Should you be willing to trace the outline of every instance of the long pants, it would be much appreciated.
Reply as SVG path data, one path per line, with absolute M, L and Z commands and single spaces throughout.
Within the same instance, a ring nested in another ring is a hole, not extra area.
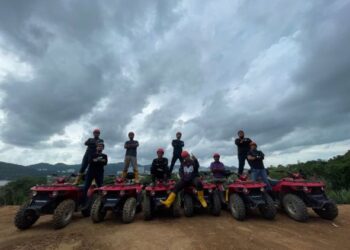
M 198 177 L 195 177 L 194 179 L 187 181 L 181 179 L 180 181 L 176 183 L 174 190 L 175 193 L 177 194 L 186 187 L 190 186 L 194 186 L 198 192 L 203 190 L 203 186 L 202 183 Z
M 173 155 L 171 162 L 170 168 L 169 171 L 169 175 L 171 175 L 175 164 L 177 160 L 179 160 L 181 164 L 183 161 L 183 157 L 182 159 L 181 155 Z
M 245 153 L 241 153 L 243 154 L 238 154 L 238 158 L 239 164 L 238 174 L 241 175 L 243 173 L 246 159 L 247 158 L 247 154 Z
M 88 167 L 91 156 L 91 153 L 87 152 L 86 152 L 83 157 L 80 170 L 80 173 L 84 173 L 87 168 Z
M 138 171 L 137 158 L 135 156 L 131 156 L 127 155 L 125 156 L 124 167 L 124 172 L 128 172 L 128 169 L 130 165 L 130 163 L 132 164 L 134 173 L 137 173 Z
M 267 190 L 271 190 L 272 189 L 267 176 L 266 169 L 251 169 L 251 179 L 254 181 L 260 180 L 264 182 L 267 186 L 266 188 Z
M 93 180 L 95 180 L 97 187 L 101 187 L 103 185 L 104 171 L 103 169 L 96 170 L 94 169 L 88 169 L 87 173 L 85 177 L 85 181 L 83 191 L 83 197 L 82 204 L 85 204 L 87 200 L 87 194 L 89 189 L 91 185 Z

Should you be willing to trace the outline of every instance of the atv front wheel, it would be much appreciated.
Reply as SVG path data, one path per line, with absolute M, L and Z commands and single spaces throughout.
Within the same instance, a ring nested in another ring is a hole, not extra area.
M 193 200 L 192 196 L 191 196 L 188 194 L 184 194 L 184 198 L 183 196 L 184 202 L 183 200 L 184 204 L 184 213 L 186 217 L 192 217 L 194 214 L 194 207 Z
M 319 209 L 313 209 L 315 213 L 319 215 L 320 217 L 324 219 L 331 220 L 335 219 L 338 215 L 338 209 L 336 204 L 332 201 L 328 202 L 323 208 Z
M 94 223 L 98 223 L 104 220 L 104 219 L 106 215 L 106 211 L 102 211 L 103 205 L 102 198 L 103 200 L 102 196 L 98 195 L 94 201 L 91 208 L 91 218 Z
M 220 216 L 221 210 L 221 201 L 220 196 L 218 192 L 214 192 L 212 196 L 210 208 L 211 212 L 214 216 Z
M 148 195 L 144 195 L 143 200 L 142 206 L 144 218 L 144 220 L 151 220 L 153 217 L 152 208 L 151 199 Z
M 285 210 L 290 217 L 296 221 L 305 222 L 307 221 L 309 216 L 308 215 L 307 207 L 303 200 L 299 197 L 297 195 L 291 194 L 286 194 L 283 198 L 282 203 Z
M 70 223 L 72 219 L 73 214 L 75 210 L 75 203 L 73 200 L 69 199 L 65 200 L 63 200 L 57 207 L 54 212 L 53 217 L 53 225 L 55 229 L 59 229 L 64 227 Z
M 176 196 L 175 200 L 171 208 L 172 216 L 175 217 L 180 217 L 181 213 L 181 200 L 179 196 Z
M 241 221 L 245 219 L 246 215 L 246 211 L 245 204 L 243 200 L 240 196 L 239 194 L 233 193 L 235 194 L 231 194 L 229 200 L 229 206 L 232 216 L 236 219 Z
M 265 202 L 265 204 L 259 206 L 259 210 L 262 216 L 266 219 L 270 220 L 274 219 L 277 213 L 277 210 L 274 204 L 274 202 L 270 195 L 268 194 L 264 194 Z
M 131 197 L 127 199 L 124 204 L 122 214 L 122 221 L 125 223 L 130 223 L 134 220 L 136 211 L 136 199 L 137 198 Z
M 37 221 L 39 217 L 34 210 L 27 210 L 27 209 L 30 205 L 31 201 L 27 201 L 21 206 L 16 214 L 14 223 L 17 228 L 21 230 L 24 230 L 29 228 Z

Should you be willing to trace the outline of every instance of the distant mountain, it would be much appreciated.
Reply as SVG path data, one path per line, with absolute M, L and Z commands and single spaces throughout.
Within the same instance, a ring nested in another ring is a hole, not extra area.
M 54 174 L 61 175 L 66 175 L 72 173 L 77 173 L 80 168 L 80 164 L 69 165 L 61 163 L 53 164 L 41 163 L 25 166 L 3 162 L 0 162 L 0 180 L 12 180 L 16 179 L 20 177 L 29 176 L 45 176 Z M 120 173 L 123 169 L 124 163 L 120 162 L 118 163 L 114 163 L 108 164 L 105 168 L 105 175 L 115 175 L 116 173 Z M 150 165 L 139 165 L 139 173 L 149 173 L 150 169 Z M 207 171 L 209 168 L 201 167 L 200 171 Z M 230 170 L 236 171 L 238 169 L 235 167 L 229 167 Z M 178 171 L 178 166 L 175 166 L 174 171 Z

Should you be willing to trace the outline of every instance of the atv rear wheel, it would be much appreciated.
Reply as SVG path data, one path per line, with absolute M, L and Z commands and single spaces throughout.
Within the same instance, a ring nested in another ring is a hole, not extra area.
M 283 198 L 282 202 L 284 209 L 291 218 L 297 221 L 303 222 L 307 221 L 309 216 L 308 215 L 307 207 L 303 200 L 299 197 L 297 195 L 291 194 L 286 194 Z
M 193 200 L 192 196 L 188 194 L 184 194 L 184 198 L 183 196 L 184 202 L 183 200 L 184 204 L 184 213 L 186 217 L 192 217 L 194 214 L 194 207 Z
M 267 202 L 263 205 L 260 205 L 259 208 L 259 210 L 261 214 L 265 219 L 269 219 L 270 220 L 274 219 L 277 213 L 277 210 L 274 204 L 274 202 L 270 195 L 268 194 L 264 194 L 265 202 Z
M 131 197 L 127 199 L 124 204 L 122 214 L 122 221 L 125 223 L 130 223 L 134 220 L 136 211 L 136 199 L 137 198 Z
M 180 217 L 181 213 L 181 200 L 179 196 L 178 195 L 175 199 L 175 200 L 171 208 L 172 216 L 175 217 Z
M 241 221 L 245 219 L 246 215 L 246 211 L 245 204 L 243 200 L 240 196 L 239 194 L 233 193 L 235 194 L 231 194 L 229 200 L 229 206 L 232 216 L 236 219 Z
M 29 228 L 37 221 L 39 217 L 34 210 L 27 210 L 27 209 L 30 205 L 31 201 L 27 201 L 21 206 L 16 214 L 14 223 L 17 228 L 21 230 L 24 230 Z
M 143 200 L 142 206 L 143 210 L 144 220 L 151 220 L 153 217 L 153 213 L 152 208 L 151 199 L 148 195 L 144 195 Z
M 75 207 L 76 205 L 74 201 L 70 199 L 66 199 L 68 200 L 63 200 L 56 208 L 54 211 L 53 218 L 53 225 L 55 229 L 59 229 L 64 227 L 70 223 L 72 219 L 73 213 L 74 215 Z
M 218 192 L 214 192 L 212 196 L 210 208 L 211 212 L 214 216 L 220 216 L 221 210 L 221 201 L 220 196 Z
M 320 217 L 324 219 L 331 220 L 335 219 L 338 215 L 338 209 L 336 204 L 332 201 L 328 202 L 323 208 L 319 209 L 313 209 L 315 213 L 319 215 Z
M 103 206 L 102 198 L 103 199 L 101 195 L 98 195 L 94 200 L 94 201 L 91 208 L 91 218 L 94 223 L 98 223 L 104 220 L 104 219 L 106 215 L 106 211 L 105 211 L 102 210 Z

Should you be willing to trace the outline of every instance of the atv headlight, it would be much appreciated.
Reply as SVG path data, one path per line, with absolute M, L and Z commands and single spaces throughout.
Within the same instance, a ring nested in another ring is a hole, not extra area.
M 260 189 L 261 192 L 264 192 L 265 190 L 264 186 L 263 188 L 262 186 Z
M 52 193 L 52 197 L 57 197 L 59 193 L 57 192 L 59 191 L 53 191 Z
M 35 197 L 37 195 L 37 191 L 33 190 L 35 191 L 32 191 L 32 197 Z
M 103 196 L 106 196 L 108 192 L 105 190 L 103 190 L 102 193 Z
M 312 190 L 308 190 L 310 189 L 306 186 L 304 186 L 303 189 L 304 192 L 308 192 Z
M 326 190 L 325 189 L 322 185 L 321 190 L 322 191 Z
M 210 189 L 208 191 L 209 193 L 213 193 L 211 192 L 214 190 Z
M 249 192 L 250 191 L 246 188 L 242 188 L 244 189 L 242 190 L 244 194 L 248 194 Z
M 124 196 L 125 195 L 125 191 L 123 190 L 120 191 L 120 196 Z
M 155 191 L 153 190 L 150 192 L 151 196 L 155 196 Z

